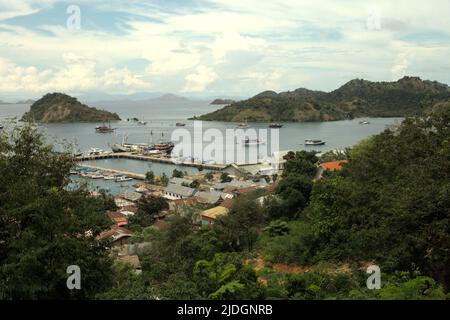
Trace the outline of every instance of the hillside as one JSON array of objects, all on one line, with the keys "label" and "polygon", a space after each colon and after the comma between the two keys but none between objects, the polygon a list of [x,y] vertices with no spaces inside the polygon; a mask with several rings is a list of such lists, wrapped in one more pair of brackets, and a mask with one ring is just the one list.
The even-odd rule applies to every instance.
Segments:
[{"label": "hillside", "polygon": [[231,99],[217,99],[213,100],[210,104],[213,105],[226,105],[234,103],[235,101]]},{"label": "hillside", "polygon": [[423,107],[427,105],[433,105],[438,102],[450,99],[450,89],[447,85],[432,81],[425,81],[415,77],[405,77],[395,82],[374,82],[358,79],[350,81],[338,89],[331,92],[314,91],[302,88],[292,91],[277,93],[273,91],[265,91],[247,100],[234,103],[208,114],[202,115],[197,119],[212,121],[241,121],[245,120],[261,122],[278,121],[292,121],[296,122],[317,121],[329,121],[347,119],[358,117],[399,117],[412,115],[421,112]]},{"label": "hillside", "polygon": [[115,113],[110,113],[110,112],[93,108],[81,103],[75,98],[62,93],[49,93],[31,105],[30,110],[23,115],[22,120],[31,120],[44,123],[65,122],[96,122],[120,120],[120,117]]}]

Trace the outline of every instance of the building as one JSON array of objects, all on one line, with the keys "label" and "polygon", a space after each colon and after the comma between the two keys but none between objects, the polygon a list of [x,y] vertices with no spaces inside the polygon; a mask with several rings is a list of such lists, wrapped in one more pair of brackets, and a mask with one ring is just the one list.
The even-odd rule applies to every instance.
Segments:
[{"label": "building", "polygon": [[214,224],[215,220],[219,217],[224,215],[228,215],[229,209],[223,206],[218,206],[201,212],[200,217],[201,215],[201,221],[202,225],[206,226],[210,226]]},{"label": "building", "polygon": [[121,247],[127,244],[128,243],[128,239],[132,236],[132,232],[124,227],[120,227],[116,225],[110,229],[102,232],[98,237],[99,240],[103,240],[110,239],[111,241],[111,246],[117,248]]},{"label": "building", "polygon": [[219,204],[227,198],[231,197],[233,197],[228,194],[216,191],[212,191],[208,192],[200,192],[196,193],[196,197],[197,197],[199,203],[204,204],[213,205],[217,205]]},{"label": "building", "polygon": [[271,165],[274,170],[283,170],[286,162],[287,161],[283,158],[289,153],[294,151],[290,150],[285,150],[283,151],[274,151],[272,154],[271,161]]},{"label": "building", "polygon": [[179,185],[175,184],[170,184],[165,188],[164,193],[164,197],[167,199],[172,200],[183,199],[191,197],[196,193],[196,190],[192,188]]},{"label": "building", "polygon": [[133,191],[128,190],[118,196],[123,199],[131,202],[135,202],[137,201],[143,196],[142,193],[140,193]]},{"label": "building", "polygon": [[316,180],[320,179],[325,171],[339,171],[343,169],[342,164],[347,163],[348,163],[348,160],[338,160],[340,161],[325,162],[319,165],[315,178]]},{"label": "building", "polygon": [[114,221],[117,226],[120,227],[124,226],[128,224],[128,217],[124,214],[121,212],[115,211],[111,211],[107,213],[107,214],[110,219]]}]

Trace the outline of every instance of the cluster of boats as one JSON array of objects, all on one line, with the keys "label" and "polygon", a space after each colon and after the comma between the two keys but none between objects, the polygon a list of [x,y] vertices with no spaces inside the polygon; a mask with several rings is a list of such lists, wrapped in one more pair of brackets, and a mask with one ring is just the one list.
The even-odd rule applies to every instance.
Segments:
[{"label": "cluster of boats", "polygon": [[84,167],[80,167],[77,171],[72,171],[71,174],[77,175],[88,178],[93,179],[113,180],[116,182],[124,182],[131,181],[134,179],[121,174],[114,174],[110,172],[103,171],[99,171],[91,168]]},{"label": "cluster of boats", "polygon": [[[246,120],[245,122],[237,123],[235,127],[236,128],[243,129],[248,128],[250,127],[247,122]],[[278,123],[271,123],[267,126],[270,128],[282,128],[283,126],[282,124]]]},{"label": "cluster of boats", "polygon": [[170,154],[174,147],[174,144],[171,142],[162,142],[153,144],[143,143],[139,143],[131,144],[127,143],[119,144],[114,144],[111,146],[112,152],[116,153],[127,152],[136,152],[142,154]]}]

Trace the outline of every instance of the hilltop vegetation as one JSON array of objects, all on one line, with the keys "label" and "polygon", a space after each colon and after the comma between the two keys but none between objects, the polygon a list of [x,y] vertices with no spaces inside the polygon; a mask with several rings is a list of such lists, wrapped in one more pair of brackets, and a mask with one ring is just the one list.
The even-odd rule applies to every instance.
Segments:
[{"label": "hilltop vegetation", "polygon": [[93,108],[81,103],[75,98],[62,93],[50,93],[45,95],[40,99],[32,104],[29,111],[23,115],[22,120],[27,121],[33,121],[45,123],[60,122],[95,122],[120,120],[120,117],[115,113],[110,113],[110,112]]},{"label": "hilltop vegetation", "polygon": [[329,121],[347,119],[358,117],[400,117],[416,115],[423,111],[424,107],[432,105],[450,98],[450,89],[447,85],[436,82],[422,80],[415,77],[405,77],[395,82],[372,82],[358,79],[350,81],[335,91],[329,92],[314,91],[302,88],[292,91],[277,93],[273,91],[265,91],[247,100],[236,102],[216,111],[199,117],[200,120],[223,121],[241,121],[245,120],[258,122],[277,121],[293,121],[297,122],[316,121]]}]

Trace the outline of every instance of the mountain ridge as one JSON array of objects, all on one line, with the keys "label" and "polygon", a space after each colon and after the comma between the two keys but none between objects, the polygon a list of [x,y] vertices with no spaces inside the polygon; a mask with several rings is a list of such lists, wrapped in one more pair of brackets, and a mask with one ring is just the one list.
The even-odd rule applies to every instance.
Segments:
[{"label": "mountain ridge", "polygon": [[450,89],[448,85],[435,81],[423,80],[418,77],[403,77],[397,81],[389,82],[374,82],[362,79],[353,79],[335,90],[328,92],[311,90],[303,88],[278,93],[270,90],[259,93],[249,99],[233,103],[213,112],[201,116],[195,119],[217,121],[241,121],[245,120],[258,122],[281,121],[291,122],[326,121],[349,119],[357,117],[402,117],[419,113],[426,106],[450,99]]}]

